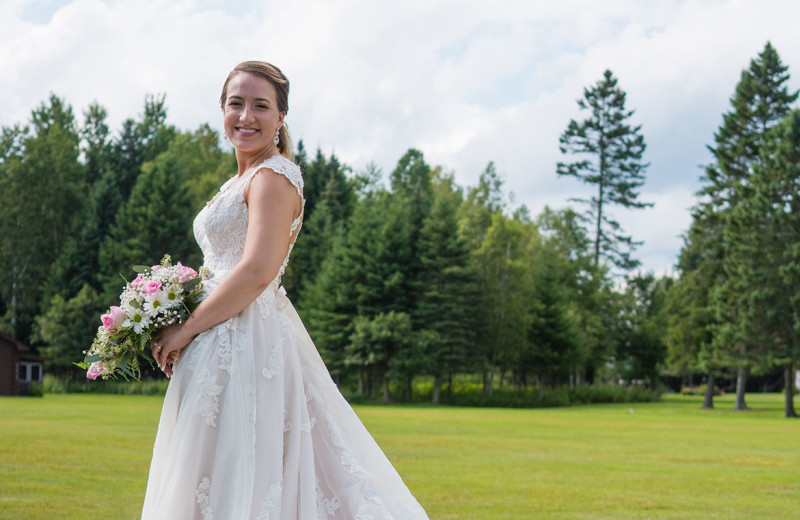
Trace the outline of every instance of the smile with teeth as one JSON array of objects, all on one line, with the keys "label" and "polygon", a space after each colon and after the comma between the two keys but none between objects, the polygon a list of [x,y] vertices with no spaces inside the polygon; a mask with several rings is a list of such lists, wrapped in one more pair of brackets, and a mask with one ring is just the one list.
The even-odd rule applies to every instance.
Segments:
[{"label": "smile with teeth", "polygon": [[237,131],[241,133],[248,134],[253,134],[257,132],[258,131],[257,129],[243,128],[237,128]]}]

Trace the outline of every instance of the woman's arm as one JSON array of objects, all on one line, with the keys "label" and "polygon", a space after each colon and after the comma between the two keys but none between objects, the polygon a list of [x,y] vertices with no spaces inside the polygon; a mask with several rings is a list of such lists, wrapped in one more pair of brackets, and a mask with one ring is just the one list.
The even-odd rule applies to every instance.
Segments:
[{"label": "woman's arm", "polygon": [[259,296],[277,275],[289,248],[291,222],[300,212],[302,203],[294,186],[284,176],[267,169],[253,176],[245,193],[245,199],[248,206],[248,224],[245,247],[242,260],[209,296],[205,299],[185,322],[165,329],[156,339],[161,349],[153,348],[154,359],[162,369],[169,372],[167,365],[177,359],[178,352],[184,348],[200,333],[238,314]]}]

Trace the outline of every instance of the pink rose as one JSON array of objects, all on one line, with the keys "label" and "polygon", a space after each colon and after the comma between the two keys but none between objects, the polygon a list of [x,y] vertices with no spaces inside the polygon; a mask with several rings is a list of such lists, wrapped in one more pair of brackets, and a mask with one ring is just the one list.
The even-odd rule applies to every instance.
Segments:
[{"label": "pink rose", "polygon": [[179,283],[184,283],[196,278],[198,274],[195,270],[190,267],[182,266],[179,263],[177,264],[181,267]]},{"label": "pink rose", "polygon": [[104,367],[102,361],[99,361],[92,363],[87,372],[87,378],[94,380],[104,372]]},{"label": "pink rose", "polygon": [[141,275],[138,275],[130,284],[131,287],[136,288],[143,282]]},{"label": "pink rose", "polygon": [[146,294],[151,295],[158,291],[161,287],[161,282],[157,281],[152,281],[144,283],[142,289]]},{"label": "pink rose", "polygon": [[117,306],[111,306],[109,313],[101,315],[101,318],[104,328],[108,330],[113,330],[117,328],[123,320],[124,312],[121,307]]}]

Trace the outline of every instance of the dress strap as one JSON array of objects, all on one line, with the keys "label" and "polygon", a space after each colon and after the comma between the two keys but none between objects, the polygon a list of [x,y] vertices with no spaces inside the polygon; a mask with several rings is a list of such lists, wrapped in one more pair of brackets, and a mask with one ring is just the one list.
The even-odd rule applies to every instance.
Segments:
[{"label": "dress strap", "polygon": [[296,189],[298,194],[303,198],[303,190],[304,184],[301,171],[298,165],[283,156],[277,155],[267,159],[253,169],[253,171],[248,177],[247,182],[259,171],[263,168],[268,168],[288,179]]}]

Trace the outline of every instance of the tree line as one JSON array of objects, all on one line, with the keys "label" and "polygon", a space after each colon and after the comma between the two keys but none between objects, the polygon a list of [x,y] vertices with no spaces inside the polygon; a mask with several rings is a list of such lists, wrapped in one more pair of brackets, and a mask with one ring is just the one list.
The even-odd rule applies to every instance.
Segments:
[{"label": "tree line", "polygon": [[[306,152],[301,140],[295,155],[305,178],[305,222],[283,282],[336,380],[352,384],[358,393],[397,399],[410,398],[414,378],[424,375],[433,380],[432,401],[439,402],[460,376],[478,377],[486,394],[501,387],[537,390],[602,382],[635,382],[657,389],[665,375],[707,374],[709,388],[732,371],[762,373],[782,367],[789,378],[798,355],[798,227],[796,222],[800,118],[789,107],[798,97],[785,89],[788,73],[769,44],[744,73],[713,147],[714,161],[708,166],[675,276],[659,278],[637,270],[636,243],[613,217],[615,208],[640,209],[650,204],[638,199],[646,171],[644,139],[614,75],[609,71],[578,100],[584,119],[569,122],[559,141],[564,158],[554,173],[589,184],[594,194],[567,208],[547,208],[534,217],[525,206],[513,206],[497,166],[488,163],[474,186],[458,186],[451,171],[427,163],[421,150],[409,149],[387,176],[373,163],[357,173],[330,154]],[[29,124],[3,127],[0,148],[0,327],[34,346],[48,359],[48,371],[67,377],[79,377],[72,365],[92,341],[99,314],[116,300],[131,265],[157,261],[165,253],[196,267],[203,260],[190,232],[193,216],[236,170],[234,156],[220,147],[218,135],[207,124],[189,133],[169,124],[164,96],[147,96],[142,114],[112,133],[102,105],[90,104],[79,123],[67,102],[53,95],[33,111]]]}]

